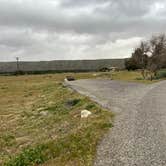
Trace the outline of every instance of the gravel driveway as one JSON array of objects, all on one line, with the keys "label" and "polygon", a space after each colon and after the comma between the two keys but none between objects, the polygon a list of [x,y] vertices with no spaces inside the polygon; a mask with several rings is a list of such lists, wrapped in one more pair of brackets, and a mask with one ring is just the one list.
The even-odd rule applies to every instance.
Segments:
[{"label": "gravel driveway", "polygon": [[85,95],[89,96],[94,100],[105,107],[111,109],[115,114],[115,119],[114,126],[103,139],[99,145],[97,149],[97,155],[94,164],[96,166],[166,166],[166,80],[152,85],[148,85],[118,81],[104,80],[80,80],[76,81],[67,83],[73,88],[79,92]]}]

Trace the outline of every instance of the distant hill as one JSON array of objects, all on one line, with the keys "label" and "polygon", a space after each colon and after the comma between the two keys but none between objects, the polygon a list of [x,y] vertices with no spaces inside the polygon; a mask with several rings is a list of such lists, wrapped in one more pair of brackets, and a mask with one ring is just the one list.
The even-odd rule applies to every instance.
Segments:
[{"label": "distant hill", "polygon": [[[21,71],[28,72],[32,72],[37,71],[35,72],[44,71],[50,71],[61,72],[84,71],[97,71],[105,67],[117,67],[121,69],[123,69],[125,68],[124,61],[126,60],[122,59],[103,59],[99,60],[62,60],[48,61],[30,62],[19,62],[19,68]],[[11,73],[17,71],[17,67],[16,62],[0,62],[0,73]]]}]

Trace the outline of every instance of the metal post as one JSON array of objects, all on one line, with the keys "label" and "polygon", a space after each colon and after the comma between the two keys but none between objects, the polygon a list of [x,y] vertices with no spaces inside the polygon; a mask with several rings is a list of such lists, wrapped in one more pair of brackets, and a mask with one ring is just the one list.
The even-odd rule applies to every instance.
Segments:
[{"label": "metal post", "polygon": [[16,57],[17,65],[17,72],[19,72],[19,57]]}]

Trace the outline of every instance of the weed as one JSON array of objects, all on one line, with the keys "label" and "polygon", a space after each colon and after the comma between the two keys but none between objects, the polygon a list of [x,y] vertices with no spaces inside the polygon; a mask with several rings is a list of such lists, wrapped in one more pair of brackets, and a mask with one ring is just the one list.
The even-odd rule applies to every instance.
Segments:
[{"label": "weed", "polygon": [[78,104],[81,100],[82,99],[70,99],[69,101],[68,99],[65,103],[66,106],[68,107],[72,107]]},{"label": "weed", "polygon": [[96,107],[96,105],[94,104],[88,104],[85,108],[85,109],[90,110]]},{"label": "weed", "polygon": [[0,139],[2,139],[5,145],[8,146],[12,146],[13,143],[15,143],[15,139],[14,135],[6,133],[6,134],[0,136]]},{"label": "weed", "polygon": [[113,126],[113,124],[111,123],[105,123],[100,127],[104,129],[108,128],[112,128]]},{"label": "weed", "polygon": [[27,148],[22,151],[23,152],[19,154],[19,155],[12,158],[6,163],[3,165],[8,166],[27,166],[36,164],[40,164],[44,162],[47,158],[43,152],[43,151],[46,147],[41,145],[34,148]]},{"label": "weed", "polygon": [[[4,85],[9,88],[7,89],[0,88],[0,119],[0,126],[2,126],[0,129],[0,165],[13,166],[24,166],[44,164],[51,162],[55,165],[74,165],[78,165],[82,166],[87,165],[91,165],[96,151],[97,142],[109,128],[107,127],[103,127],[105,123],[109,123],[112,116],[110,112],[106,111],[96,104],[89,100],[89,99],[69,90],[65,87],[63,87],[62,82],[66,75],[64,74],[53,74],[51,75],[45,75],[11,76],[1,76],[0,82],[0,86]],[[88,121],[80,118],[80,109],[91,109],[92,115]],[[80,73],[75,76],[77,78],[87,78],[92,77],[92,73]],[[47,116],[41,115],[40,111],[45,111],[49,112]]]}]

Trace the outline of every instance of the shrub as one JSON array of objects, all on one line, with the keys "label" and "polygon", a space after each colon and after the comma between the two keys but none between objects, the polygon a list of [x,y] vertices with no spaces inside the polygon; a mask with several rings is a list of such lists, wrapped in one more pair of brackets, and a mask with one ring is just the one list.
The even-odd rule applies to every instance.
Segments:
[{"label": "shrub", "polygon": [[130,71],[130,70],[134,70],[138,69],[138,65],[137,67],[136,63],[134,59],[127,59],[125,62],[125,68]]},{"label": "shrub", "polygon": [[109,72],[111,70],[109,68],[105,67],[101,68],[98,70],[101,72]]},{"label": "shrub", "polygon": [[158,72],[156,78],[157,79],[166,78],[166,70],[162,70]]}]

